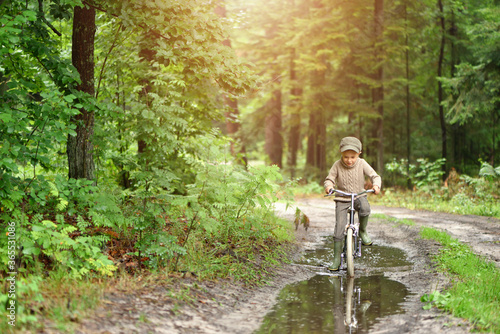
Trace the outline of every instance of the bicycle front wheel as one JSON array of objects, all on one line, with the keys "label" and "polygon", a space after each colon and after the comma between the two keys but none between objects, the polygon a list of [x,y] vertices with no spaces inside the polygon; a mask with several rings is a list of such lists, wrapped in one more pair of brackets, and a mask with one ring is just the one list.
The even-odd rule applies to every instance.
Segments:
[{"label": "bicycle front wheel", "polygon": [[346,296],[346,307],[345,324],[350,327],[351,326],[353,321],[352,320],[355,316],[355,314],[353,314],[353,306],[352,308],[353,303],[354,283],[354,278],[348,278]]},{"label": "bicycle front wheel", "polygon": [[353,230],[349,227],[347,231],[346,242],[346,255],[347,269],[347,273],[349,277],[354,277],[354,263],[353,259],[354,245],[354,241]]}]

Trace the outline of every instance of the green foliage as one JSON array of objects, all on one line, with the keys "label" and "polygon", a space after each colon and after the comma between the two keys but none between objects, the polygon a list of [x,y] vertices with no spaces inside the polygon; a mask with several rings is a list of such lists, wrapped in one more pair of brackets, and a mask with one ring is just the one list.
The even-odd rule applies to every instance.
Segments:
[{"label": "green foliage", "polygon": [[166,193],[161,191],[162,182],[155,186],[155,178],[156,174],[151,173],[150,175],[143,175],[139,178],[137,183],[138,187],[132,193],[131,204],[126,207],[131,225],[131,229],[125,233],[131,240],[135,240],[134,248],[137,250],[134,254],[140,261],[147,260],[147,265],[153,269],[159,269],[164,268],[175,255],[185,255],[186,249],[178,244],[177,236],[169,234],[166,228],[166,215],[170,213],[165,211],[164,205],[168,205]]},{"label": "green foliage", "polygon": [[469,319],[479,331],[500,333],[500,323],[497,315],[500,308],[500,302],[498,298],[500,291],[500,270],[492,263],[473,253],[470,246],[461,243],[444,232],[429,228],[424,228],[421,232],[422,238],[436,240],[443,246],[436,260],[441,270],[450,274],[453,280],[453,286],[443,293],[436,291],[425,295],[420,299],[428,304],[423,308],[437,307],[448,311],[457,317]]},{"label": "green foliage", "polygon": [[7,308],[11,305],[9,301],[14,300],[15,302],[15,319],[12,323],[16,324],[16,328],[26,328],[28,325],[36,323],[37,317],[31,312],[30,303],[42,303],[44,299],[40,292],[43,280],[42,277],[36,276],[29,279],[17,277],[15,293],[10,293],[5,288],[0,291],[0,313],[3,319],[7,319],[9,320],[0,322],[0,330],[6,333],[14,328],[8,323],[12,320],[7,316],[11,314]]},{"label": "green foliage", "polygon": [[203,277],[221,277],[230,276],[256,282],[255,276],[263,269],[259,267],[247,266],[243,265],[266,249],[268,244],[282,243],[291,240],[289,223],[280,221],[274,216],[272,205],[278,198],[277,193],[280,189],[276,182],[282,179],[277,166],[267,166],[251,167],[247,171],[241,166],[228,161],[227,151],[228,147],[226,143],[212,136],[197,138],[198,145],[209,148],[204,152],[202,151],[190,161],[198,172],[195,183],[188,187],[188,196],[169,196],[170,211],[169,220],[175,222],[170,228],[171,233],[179,235],[180,245],[186,249],[186,257],[181,257],[179,252],[173,267],[178,270],[185,267]]},{"label": "green foliage", "polygon": [[479,172],[479,175],[483,177],[487,177],[493,180],[498,180],[500,177],[500,166],[499,166],[495,168],[489,164],[485,162],[483,162],[481,166],[481,168]]},{"label": "green foliage", "polygon": [[[68,228],[53,231],[44,225],[40,225],[36,241],[30,240],[32,231],[31,226],[32,218],[36,213],[40,214],[62,212],[68,205],[72,206],[67,196],[60,196],[55,183],[45,176],[58,167],[57,152],[63,148],[68,135],[74,135],[74,126],[68,123],[69,119],[78,112],[78,106],[75,102],[76,96],[70,91],[78,82],[78,75],[68,59],[63,57],[57,41],[51,38],[50,29],[40,12],[30,4],[12,0],[9,5],[0,5],[1,26],[0,35],[3,45],[0,55],[2,59],[0,70],[0,210],[0,220],[7,222],[15,222],[18,246],[28,242],[40,251],[46,246],[49,253],[53,255],[61,251],[56,249],[56,242],[66,240],[69,232]],[[34,261],[33,254],[19,254],[17,260],[21,262]],[[4,260],[6,256],[5,239],[1,239],[0,259]],[[40,215],[33,219],[38,223],[44,220]],[[2,271],[6,262],[2,261]],[[86,250],[91,249],[87,242]]]},{"label": "green foliage", "polygon": [[465,28],[465,32],[470,41],[467,47],[473,56],[457,66],[458,73],[456,77],[443,81],[449,85],[456,97],[452,102],[448,115],[453,123],[477,122],[480,118],[489,122],[492,121],[491,126],[495,129],[495,119],[477,117],[481,115],[494,116],[498,106],[498,93],[500,89],[500,62],[498,58],[500,35],[498,31],[498,24],[500,13],[498,6],[481,6],[476,9],[474,8],[469,12],[470,17]]},{"label": "green foliage", "polygon": [[70,271],[70,275],[76,277],[82,277],[86,275],[91,271],[95,271],[101,274],[111,276],[113,272],[116,268],[113,263],[102,253],[101,248],[109,239],[105,236],[98,237],[82,236],[71,238],[70,234],[78,230],[75,226],[65,224],[61,215],[57,215],[56,220],[58,224],[48,220],[38,221],[42,218],[36,215],[31,223],[31,230],[29,236],[25,241],[21,240],[21,244],[23,248],[23,256],[29,258],[43,254]]},{"label": "green foliage", "polygon": [[[471,177],[467,175],[460,175],[454,171],[450,172],[444,185],[438,188],[441,183],[439,180],[441,172],[436,164],[426,163],[420,172],[415,166],[410,165],[411,175],[421,175],[416,184],[416,191],[405,191],[397,187],[385,189],[383,195],[372,199],[384,204],[406,207],[413,209],[425,209],[433,211],[442,211],[460,214],[473,214],[487,216],[500,217],[500,206],[498,202],[500,181],[497,176],[496,169],[483,161],[481,168],[480,177]],[[387,165],[388,177],[395,183],[401,175],[406,175],[406,161],[402,160],[400,164],[396,161]],[[429,172],[428,177],[424,171]]]},{"label": "green foliage", "polygon": [[398,162],[395,158],[392,162],[386,164],[385,168],[387,172],[388,179],[395,185],[405,185],[408,179],[416,188],[425,192],[430,192],[435,190],[440,187],[441,181],[444,174],[442,167],[445,163],[446,159],[442,158],[432,162],[427,159],[419,158],[416,165],[410,164],[408,165],[407,159],[400,159]]},{"label": "green foliage", "polygon": [[422,308],[428,310],[435,306],[435,307],[445,309],[449,304],[450,299],[452,294],[448,293],[442,294],[438,291],[436,290],[429,294],[425,294],[421,297],[421,301],[425,303],[428,303]]},{"label": "green foliage", "polygon": [[[18,242],[25,249],[18,255],[21,266],[37,264],[42,259],[46,268],[63,267],[78,276],[93,271],[110,275],[114,267],[103,251],[111,237],[125,238],[134,245],[134,254],[141,264],[145,258],[154,268],[161,268],[176,255],[185,254],[185,250],[168,230],[165,217],[174,210],[168,202],[172,193],[186,194],[186,185],[195,179],[195,171],[189,160],[196,154],[195,139],[200,133],[209,133],[213,121],[223,119],[218,95],[221,88],[240,94],[251,85],[249,77],[238,75],[242,65],[231,50],[224,45],[225,32],[212,8],[195,1],[167,5],[151,2],[146,7],[126,2],[109,2],[104,4],[112,15],[98,17],[104,33],[98,34],[96,55],[101,69],[98,85],[106,84],[100,100],[74,91],[79,79],[68,55],[70,45],[65,35],[69,32],[71,12],[80,1],[49,1],[37,6],[20,1],[13,1],[7,6],[1,6],[1,20],[0,36],[5,43],[0,55],[5,59],[0,68],[0,98],[2,102],[0,117],[0,153],[0,202],[2,221],[16,221],[19,227]],[[78,180],[65,181],[65,146],[68,136],[74,136],[76,125],[70,122],[82,107],[96,112],[95,156],[102,183],[115,194],[108,194],[92,185],[96,181]],[[123,187],[130,188],[122,192],[109,180],[118,174]],[[138,155],[136,141],[144,142],[146,149]],[[143,50],[150,51],[154,59],[141,59]],[[156,36],[154,40],[145,38],[144,29]],[[170,21],[149,19],[169,15]],[[62,38],[54,38],[53,33],[62,32]],[[177,47],[170,43],[169,38],[176,38]],[[109,31],[115,39],[109,44]],[[0,253],[3,260],[6,254],[3,247]],[[52,24],[59,21],[58,30]]]},{"label": "green foliage", "polygon": [[[17,276],[16,297],[16,315],[15,328],[10,325],[5,321],[0,322],[0,332],[5,333],[11,333],[47,330],[48,326],[67,332],[73,332],[78,322],[86,317],[89,309],[96,309],[100,302],[105,285],[110,283],[96,280],[70,278],[64,270],[55,270],[41,276],[33,275],[27,278]],[[8,298],[5,287],[0,290],[0,316],[8,319],[4,305]]]}]

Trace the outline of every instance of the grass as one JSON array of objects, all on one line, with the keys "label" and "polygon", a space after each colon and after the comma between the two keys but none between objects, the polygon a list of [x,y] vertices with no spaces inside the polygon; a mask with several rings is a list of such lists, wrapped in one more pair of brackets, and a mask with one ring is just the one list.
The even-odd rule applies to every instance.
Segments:
[{"label": "grass", "polygon": [[83,279],[70,278],[63,272],[56,271],[50,273],[48,277],[43,277],[39,275],[32,275],[27,279],[18,277],[16,293],[16,300],[17,304],[15,328],[4,321],[0,321],[0,332],[7,333],[25,332],[29,330],[40,330],[47,327],[46,319],[50,321],[50,326],[68,333],[74,332],[77,322],[84,318],[89,312],[99,305],[105,286],[103,281],[89,278]]},{"label": "grass", "polygon": [[422,238],[435,240],[442,244],[442,249],[435,259],[441,270],[449,274],[453,282],[452,286],[443,293],[436,291],[422,297],[422,301],[429,303],[427,308],[433,305],[449,312],[457,317],[468,319],[474,326],[476,330],[483,332],[500,333],[500,270],[492,263],[473,253],[470,247],[449,236],[447,233],[430,228],[422,228],[421,233]]}]

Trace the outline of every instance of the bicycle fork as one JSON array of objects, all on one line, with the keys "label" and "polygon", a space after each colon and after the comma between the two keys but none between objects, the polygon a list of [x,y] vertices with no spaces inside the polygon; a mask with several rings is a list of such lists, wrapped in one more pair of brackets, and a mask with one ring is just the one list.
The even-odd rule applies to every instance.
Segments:
[{"label": "bicycle fork", "polygon": [[[353,235],[354,239],[353,243],[355,250],[354,248],[353,257],[355,258],[359,258],[362,256],[361,249],[362,241],[360,237],[359,239],[358,232],[360,230],[354,227],[348,227],[351,228],[353,231]],[[345,251],[346,243],[344,243],[344,253]]]}]

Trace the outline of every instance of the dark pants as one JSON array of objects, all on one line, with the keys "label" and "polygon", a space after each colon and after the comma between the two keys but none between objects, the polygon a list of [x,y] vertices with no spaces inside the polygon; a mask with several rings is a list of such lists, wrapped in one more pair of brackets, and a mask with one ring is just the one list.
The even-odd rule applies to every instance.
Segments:
[{"label": "dark pants", "polygon": [[[346,226],[348,222],[348,214],[350,205],[350,201],[346,202],[336,201],[336,223],[334,231],[334,241],[342,241],[344,238],[345,225]],[[354,201],[354,208],[358,213],[359,217],[365,217],[369,216],[371,211],[369,203],[366,197],[360,197]]]}]

